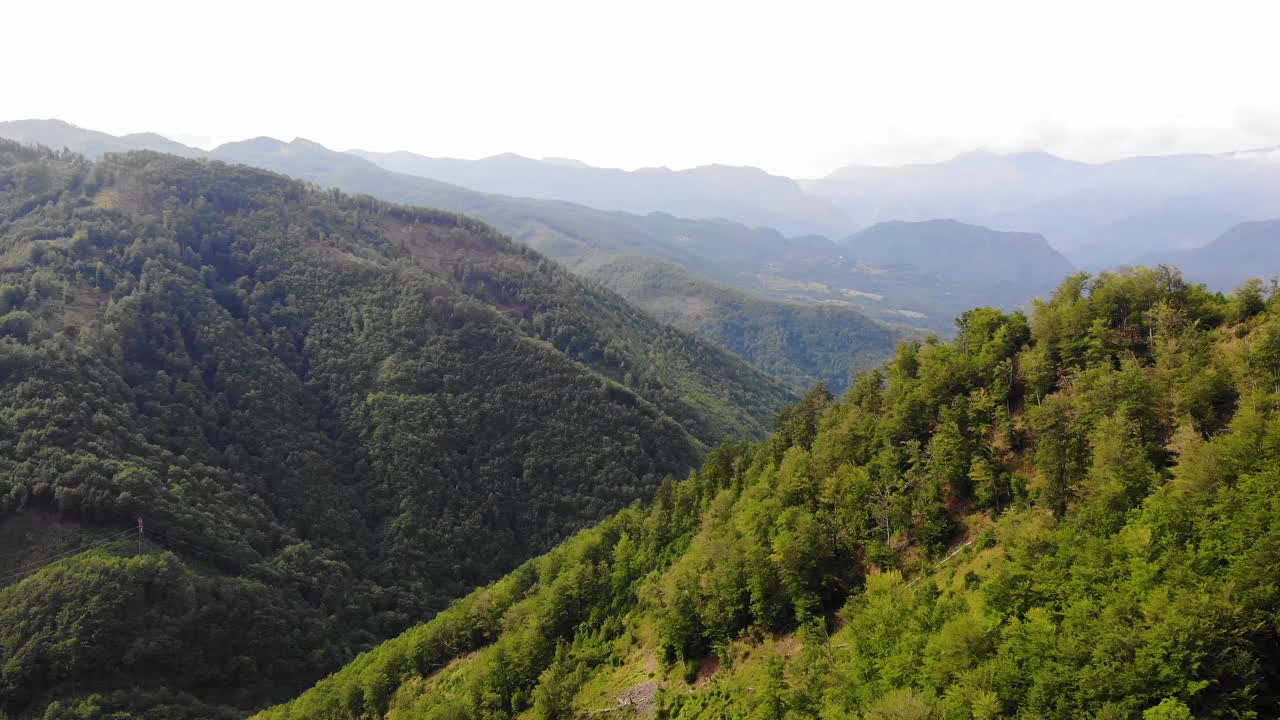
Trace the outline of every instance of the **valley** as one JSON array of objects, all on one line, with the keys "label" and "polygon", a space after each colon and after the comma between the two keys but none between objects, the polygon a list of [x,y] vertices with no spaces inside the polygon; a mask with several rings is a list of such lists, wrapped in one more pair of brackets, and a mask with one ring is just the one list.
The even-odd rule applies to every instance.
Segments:
[{"label": "valley", "polygon": [[[1275,224],[1270,196],[1274,168],[1253,155],[1073,163],[1045,154],[971,154],[941,165],[846,169],[820,181],[796,181],[743,167],[624,171],[512,156],[446,161],[405,153],[336,152],[312,141],[259,137],[200,150],[150,132],[116,136],[50,120],[0,123],[0,186],[0,717],[28,718],[388,718],[751,717],[755,718],[1254,717],[1277,700],[1269,565],[1275,531],[1271,460],[1276,357]],[[1086,274],[1137,257],[1146,265]]]},{"label": "valley", "polygon": [[652,504],[618,514],[457,603],[449,612],[369,652],[294,701],[256,715],[259,720],[306,718],[585,717],[750,718],[1123,717],[1223,717],[1269,713],[1276,701],[1274,560],[1278,543],[1275,400],[1279,297],[1219,296],[1159,270],[1137,269],[1069,282],[1028,316],[979,309],[963,315],[954,342],[904,343],[883,369],[866,374],[839,399],[819,389],[779,416],[776,432],[764,442],[723,444],[687,480],[665,484]]},{"label": "valley", "polygon": [[[439,208],[474,216],[572,268],[582,259],[618,255],[651,257],[672,263],[694,274],[768,300],[840,305],[888,325],[950,334],[954,316],[977,304],[994,303],[1011,309],[1053,289],[1052,268],[1061,267],[1061,258],[1032,236],[1006,247],[990,261],[1019,271],[1007,275],[994,296],[986,276],[969,278],[965,273],[942,272],[926,258],[933,243],[958,244],[981,266],[987,247],[976,236],[1005,237],[980,228],[962,226],[959,233],[928,234],[930,224],[919,224],[925,254],[890,268],[856,257],[844,243],[815,235],[788,237],[770,227],[752,227],[729,220],[693,220],[658,211],[644,215],[600,210],[560,200],[544,200],[483,193],[428,178],[391,172],[357,155],[333,151],[304,139],[285,142],[266,137],[221,145],[205,155],[209,158],[259,167],[353,193],[366,193],[389,201]],[[34,121],[23,124],[0,124],[0,137],[10,136],[86,152],[113,149],[105,134],[85,131],[54,121]],[[117,150],[135,149],[134,140],[118,140]],[[912,233],[913,224],[892,231]],[[1048,258],[1050,269],[1037,270]]]},{"label": "valley", "polygon": [[[95,160],[0,141],[0,538],[0,712],[19,717],[83,701],[177,717],[234,717],[291,693],[574,532],[654,494],[666,476],[680,475],[726,436],[761,437],[795,396],[790,389],[720,348],[668,327],[473,219],[319,189],[263,171],[141,151]],[[147,526],[135,547],[137,518]]]}]

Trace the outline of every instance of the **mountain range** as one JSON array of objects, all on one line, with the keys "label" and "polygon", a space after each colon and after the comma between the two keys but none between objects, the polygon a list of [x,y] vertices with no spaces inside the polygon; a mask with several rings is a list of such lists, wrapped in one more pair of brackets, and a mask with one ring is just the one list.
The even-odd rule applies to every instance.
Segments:
[{"label": "mountain range", "polygon": [[391,171],[434,179],[483,192],[533,198],[563,200],[604,210],[618,210],[639,214],[658,212],[695,219],[725,218],[750,226],[769,226],[786,235],[822,234],[835,237],[851,229],[850,220],[828,200],[806,193],[794,179],[767,174],[758,168],[712,165],[677,171],[664,168],[645,168],[633,171],[592,167],[584,164],[531,159],[510,153],[477,160],[433,158],[406,152],[378,153],[353,149],[353,153]]},{"label": "mountain range", "polygon": [[[950,219],[1003,231],[1036,232],[1081,268],[1101,269],[1196,247],[1239,222],[1267,220],[1280,215],[1280,157],[1274,147],[1223,154],[1128,158],[1109,163],[1091,164],[1066,160],[1044,152],[1010,153],[970,152],[940,163],[888,167],[846,166],[821,179],[792,181],[751,168],[708,166],[680,172],[646,169],[631,172],[555,164],[507,154],[476,161],[430,158],[410,153],[357,153],[388,169],[487,191],[571,201],[595,207],[643,212],[664,211],[687,217],[723,217],[747,224],[773,227],[787,234],[822,234],[836,239],[883,222],[911,222]],[[718,196],[736,198],[735,202],[706,202],[710,186]],[[693,176],[709,180],[694,184]],[[929,252],[915,256],[928,261]],[[711,187],[710,177],[722,181]]]},{"label": "mountain range", "polygon": [[978,308],[961,316],[954,341],[909,343],[839,399],[816,388],[782,416],[768,441],[724,444],[684,481],[664,486],[650,505],[627,509],[454,604],[450,610],[365,654],[289,703],[265,710],[255,720],[654,718],[784,720],[906,720],[1274,718],[1280,703],[1280,595],[1275,584],[1280,552],[1280,433],[1276,407],[1280,377],[1280,298],[1221,297],[1163,270],[1138,268],[1067,282],[1028,316]]},{"label": "mountain range", "polygon": [[936,278],[963,277],[972,284],[985,287],[990,304],[1014,308],[1025,300],[1027,287],[1051,288],[1074,269],[1070,262],[1050,246],[1042,235],[1031,233],[1002,232],[951,220],[929,220],[917,222],[894,221],[879,223],[843,239],[840,243],[852,256],[885,270],[933,274]]},{"label": "mountain range", "polygon": [[60,717],[57,703],[119,702],[155,718],[231,718],[296,692],[383,638],[427,617],[476,585],[490,581],[578,530],[656,492],[666,476],[682,474],[726,437],[762,437],[795,394],[719,346],[662,324],[617,296],[474,219],[320,188],[262,170],[145,151],[86,158],[0,140],[0,716]]},{"label": "mountain range", "polygon": [[[770,228],[752,228],[724,220],[692,220],[661,213],[645,215],[602,211],[572,203],[484,194],[421,177],[390,172],[353,155],[332,151],[310,141],[262,138],[219,146],[211,153],[214,158],[262,167],[320,183],[400,202],[443,208],[485,219],[499,229],[572,267],[601,255],[640,255],[666,260],[702,277],[771,299],[802,303],[829,302],[892,324],[950,331],[954,315],[975,304],[990,303],[1013,308],[1055,286],[1038,267],[1063,267],[1062,257],[1033,235],[1000,235],[992,242],[979,239],[986,229],[957,225],[921,226],[931,231],[922,247],[935,243],[954,244],[959,254],[975,254],[973,266],[982,266],[986,249],[999,246],[1001,254],[989,258],[993,266],[1019,268],[1002,279],[997,292],[992,292],[990,274],[944,273],[924,262],[885,268],[857,257],[846,245],[813,235],[789,238]],[[959,229],[954,238],[936,230]]]},{"label": "mountain range", "polygon": [[18,120],[0,122],[0,137],[25,144],[41,144],[55,149],[67,148],[91,158],[110,152],[126,152],[134,150],[151,150],[189,158],[197,158],[207,156],[204,151],[169,139],[155,133],[137,133],[120,136],[83,128],[58,120]]},{"label": "mountain range", "polygon": [[859,227],[887,220],[913,221],[947,218],[997,229],[1038,232],[1078,266],[1095,269],[1136,261],[1152,253],[1193,247],[1239,223],[1280,217],[1280,165],[1264,153],[1138,157],[1097,164],[1074,162],[1041,152],[1004,155],[975,151],[945,162],[884,168],[848,166],[823,179],[801,182],[805,189],[836,204]]},{"label": "mountain range", "polygon": [[1226,154],[1127,158],[1109,163],[1091,164],[1071,161],[1039,151],[1003,155],[975,150],[944,162],[893,167],[846,166],[819,180],[797,180],[769,175],[755,168],[705,166],[683,171],[652,169],[626,171],[556,163],[506,155],[478,160],[437,159],[408,153],[355,152],[386,168],[487,192],[570,201],[594,207],[642,213],[660,211],[691,218],[721,217],[746,224],[772,227],[787,235],[822,234],[835,239],[882,222],[951,219],[1001,230],[1039,233],[1079,266],[1096,269],[1142,259],[1153,252],[1189,248],[1237,223],[1280,217],[1280,167],[1274,147]]},{"label": "mountain range", "polygon": [[[944,163],[888,168],[848,167],[823,180],[800,183],[810,191],[845,200],[853,224],[900,216],[833,240],[817,235],[788,236],[769,227],[753,227],[732,221],[681,218],[666,212],[634,213],[602,210],[573,202],[493,194],[383,168],[355,154],[335,152],[311,141],[261,139],[225,144],[208,153],[178,145],[178,153],[251,164],[349,191],[473,215],[573,268],[618,256],[663,259],[694,275],[763,299],[789,303],[837,305],[896,327],[952,332],[951,317],[978,303],[1013,308],[1049,291],[1068,270],[1052,233],[1035,226],[1072,227],[1084,243],[1112,259],[1186,264],[1189,277],[1199,277],[1194,265],[1230,266],[1231,254],[1214,261],[1215,247],[1191,254],[1167,248],[1201,245],[1239,220],[1272,212],[1277,165],[1262,151],[1226,155],[1138,158],[1099,165],[1070,162],[1042,152],[1007,155],[974,152]],[[414,173],[437,172],[482,186],[503,167],[515,167],[514,176],[545,188],[571,187],[539,173],[594,170],[579,163],[500,156],[487,161],[435,160],[406,153],[363,155]],[[57,121],[0,122],[0,134],[90,153],[134,149],[157,138],[155,149],[170,152],[175,144],[151,134],[115,138]],[[1261,256],[1258,265],[1211,280],[1226,288],[1252,275],[1267,277],[1280,271]],[[967,216],[1012,229],[1006,232],[938,218]],[[1087,268],[1100,257],[1089,249],[1081,255]],[[634,176],[623,171],[607,171],[614,180]],[[645,283],[617,283],[624,293]]]},{"label": "mountain range", "polygon": [[[1166,268],[1080,274],[1043,236],[939,219],[882,222],[834,239],[715,220],[601,210],[570,202],[492,194],[398,172],[309,141],[258,138],[200,152],[149,134],[116,137],[46,120],[0,125],[23,142],[0,141],[0,717],[230,720],[282,700],[262,718],[558,718],[609,713],[621,717],[869,718],[874,720],[1261,717],[1278,702],[1275,570],[1280,548],[1274,388],[1280,387],[1280,295],[1263,285],[1217,294]],[[1204,273],[1266,272],[1277,225],[1241,224],[1183,260]],[[853,311],[859,306],[911,327],[891,328]],[[919,331],[948,326],[950,340]]]},{"label": "mountain range", "polygon": [[[838,239],[881,222],[949,219],[1002,231],[1038,233],[1079,268],[1098,269],[1145,260],[1155,254],[1199,247],[1237,223],[1280,218],[1280,164],[1275,147],[1220,154],[1136,157],[1101,163],[1080,163],[1042,152],[1000,154],[976,150],[943,162],[887,167],[848,165],[823,178],[794,180],[747,167],[705,166],[677,172],[658,167],[631,171],[590,167],[581,162],[556,159],[537,160],[509,154],[478,160],[432,158],[405,152],[352,152],[396,172],[433,179],[481,192],[568,202],[605,210],[623,210],[634,214],[663,213],[686,218],[720,218],[752,227],[771,227],[784,236],[815,234]],[[194,156],[203,153],[149,133],[116,138],[78,129],[59,121],[0,122],[0,136],[67,146],[91,155],[106,149],[127,150],[141,147]]]},{"label": "mountain range", "polygon": [[1247,280],[1253,278],[1270,280],[1280,274],[1280,220],[1243,223],[1233,227],[1206,245],[1192,249],[1154,254],[1144,259],[1147,264],[1164,263],[1182,268],[1188,278],[1225,292],[1234,289]]},{"label": "mountain range", "polygon": [[[1045,261],[1034,243],[1004,259],[1019,262],[1025,271],[1009,276],[1012,293],[995,298],[984,281],[959,274],[922,271],[908,265],[889,271],[854,257],[837,242],[815,235],[788,237],[771,228],[754,228],[725,220],[693,220],[659,212],[641,215],[616,211],[604,211],[565,201],[530,199],[483,193],[431,179],[389,171],[355,155],[333,151],[303,138],[288,142],[266,137],[224,144],[206,154],[210,158],[260,167],[351,192],[367,193],[386,200],[444,209],[477,217],[573,268],[581,261],[603,255],[645,256],[669,261],[697,275],[764,298],[793,303],[828,302],[891,324],[949,332],[953,315],[983,301],[1015,306],[1052,288],[1052,284],[1021,282],[1031,269]],[[65,123],[52,122],[50,137],[65,142],[75,137]],[[95,132],[71,149],[108,147]],[[966,246],[975,252],[982,244]],[[0,137],[8,131],[0,124]],[[118,151],[133,147],[122,143]]]},{"label": "mountain range", "polygon": [[[366,193],[391,201],[445,209],[481,218],[520,241],[572,266],[580,259],[604,255],[639,254],[671,259],[704,276],[731,283],[756,284],[750,265],[761,255],[782,253],[791,242],[770,229],[753,229],[724,221],[685,220],[659,213],[644,216],[602,211],[570,203],[484,194],[445,183],[387,171],[355,155],[332,151],[304,139],[286,143],[268,137],[222,145],[204,157],[260,167],[347,191]],[[122,142],[113,145],[101,134],[87,131],[77,139],[75,127],[56,121],[44,121],[47,138],[77,150],[126,151],[133,146]],[[866,366],[867,358],[882,356],[889,349],[883,328],[878,327],[863,342],[851,345],[833,373],[842,387],[850,370]],[[830,309],[829,314],[849,319],[845,326],[876,327],[849,307]],[[20,124],[26,138],[33,141],[37,122]],[[796,357],[786,362],[809,366],[812,358]],[[771,304],[764,298],[751,305],[764,310]],[[834,248],[829,241],[817,239],[817,247]],[[751,247],[748,254],[740,258],[744,245]],[[0,123],[0,137],[10,131]]]}]

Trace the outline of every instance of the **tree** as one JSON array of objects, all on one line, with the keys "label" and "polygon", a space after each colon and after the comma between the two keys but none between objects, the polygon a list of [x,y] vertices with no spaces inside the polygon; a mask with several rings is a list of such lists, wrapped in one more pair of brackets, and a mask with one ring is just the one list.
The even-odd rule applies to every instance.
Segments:
[{"label": "tree", "polygon": [[753,720],[782,720],[786,717],[788,704],[787,699],[788,695],[787,686],[784,676],[785,668],[785,660],[777,651],[770,651],[766,660],[766,672],[764,685],[760,690],[758,703],[752,714]]},{"label": "tree", "polygon": [[15,310],[0,317],[0,337],[11,337],[23,342],[27,341],[31,332],[35,325],[34,317],[28,312],[24,310]]},{"label": "tree", "polygon": [[1191,720],[1193,716],[1187,706],[1179,700],[1172,698],[1166,698],[1157,705],[1143,711],[1143,720]]},{"label": "tree", "polygon": [[900,688],[888,692],[870,706],[861,716],[866,720],[928,720],[932,714],[932,710],[926,698],[915,690],[910,688]]},{"label": "tree", "polygon": [[1074,497],[1077,485],[1083,474],[1086,455],[1086,448],[1075,407],[1070,398],[1057,394],[1046,399],[1044,403],[1028,412],[1028,421],[1033,430],[1035,442],[1035,463],[1043,481],[1041,492],[1044,503],[1060,516],[1065,512],[1068,503]]}]

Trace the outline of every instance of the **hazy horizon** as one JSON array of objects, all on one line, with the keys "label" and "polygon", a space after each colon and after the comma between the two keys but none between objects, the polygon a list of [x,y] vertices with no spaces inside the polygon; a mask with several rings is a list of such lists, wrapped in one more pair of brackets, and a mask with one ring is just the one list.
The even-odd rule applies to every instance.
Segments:
[{"label": "hazy horizon", "polygon": [[1209,14],[1190,4],[1089,2],[1053,11],[1023,3],[798,4],[783,11],[767,5],[728,3],[617,5],[565,2],[544,5],[490,2],[408,8],[374,1],[355,10],[294,3],[234,2],[204,15],[198,26],[176,22],[167,5],[152,2],[23,4],[11,9],[13,28],[55,27],[62,52],[47,53],[48,33],[16,32],[4,50],[12,68],[40,57],[42,72],[16,73],[0,105],[2,118],[56,118],[115,134],[148,131],[201,147],[254,136],[304,137],[335,149],[405,150],[433,157],[480,158],[502,153],[575,159],[598,167],[679,169],[710,164],[749,166],[796,178],[818,178],[849,164],[884,166],[940,161],[977,148],[1000,153],[1037,150],[1088,163],[1139,155],[1217,153],[1280,145],[1280,77],[1274,76],[1274,31],[1280,8],[1265,3],[1221,3]]},{"label": "hazy horizon", "polygon": [[[119,137],[130,135],[151,133],[199,150],[210,152],[223,145],[261,138],[268,138],[287,143],[299,140],[315,142],[333,151],[387,153],[407,152],[437,159],[468,161],[479,161],[507,155],[515,155],[526,159],[554,163],[580,163],[594,169],[633,171],[640,170],[664,170],[679,171],[710,166],[740,167],[768,170],[757,166],[716,162],[680,167],[665,165],[644,165],[629,167],[598,165],[572,157],[545,156],[541,157],[508,151],[479,156],[464,157],[457,155],[428,155],[404,148],[378,149],[357,146],[347,147],[335,147],[310,137],[264,135],[260,134],[240,136],[205,136],[170,133],[147,128],[141,128],[108,134]],[[1203,155],[1226,155],[1256,152],[1264,152],[1268,161],[1280,161],[1280,144],[1270,146],[1233,148],[1217,152],[1183,152],[1124,155],[1104,160],[1088,160],[1066,156],[1044,148],[1029,148],[1020,150],[1000,151],[982,147],[965,149],[936,160],[914,161],[895,164],[879,164],[851,162],[832,168],[829,172],[810,176],[771,174],[802,180],[822,178],[843,169],[856,166],[872,169],[891,169],[911,166],[944,163],[969,155],[984,154],[1007,157],[1021,155],[1046,154],[1065,161],[1091,165],[1100,165],[1136,157],[1161,157]],[[82,130],[104,132],[101,128],[88,126],[65,118],[23,118],[1,118],[0,122],[49,121],[65,122]]]}]

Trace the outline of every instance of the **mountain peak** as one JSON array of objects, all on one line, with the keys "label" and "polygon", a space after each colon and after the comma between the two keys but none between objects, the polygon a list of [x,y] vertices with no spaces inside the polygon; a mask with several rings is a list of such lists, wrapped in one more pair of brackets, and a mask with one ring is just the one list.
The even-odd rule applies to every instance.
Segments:
[{"label": "mountain peak", "polygon": [[784,179],[779,176],[775,176],[760,168],[751,166],[714,163],[695,167],[681,172],[685,174],[697,176],[705,176],[721,178],[745,178],[762,179],[771,178]]},{"label": "mountain peak", "polygon": [[503,152],[497,154],[485,157],[477,162],[511,163],[522,163],[541,162],[514,152]]},{"label": "mountain peak", "polygon": [[44,145],[53,148],[66,148],[89,157],[97,157],[110,152],[124,152],[136,150],[152,150],[190,158],[205,156],[203,151],[183,144],[153,132],[134,133],[118,137],[102,132],[81,127],[61,119],[27,119],[0,123],[0,136],[23,143]]},{"label": "mountain peak", "polygon": [[246,149],[262,152],[273,152],[285,148],[288,144],[283,141],[273,137],[267,136],[258,136],[241,140],[224,143],[216,147],[212,152],[216,154],[222,151],[233,148]]},{"label": "mountain peak", "polygon": [[75,130],[89,132],[94,132],[73,124],[67,121],[55,118],[39,119],[38,117],[0,122],[0,127],[19,128],[51,128],[69,130]]},{"label": "mountain peak", "polygon": [[592,166],[583,161],[571,158],[551,157],[542,157],[541,162],[551,165],[565,167],[581,169],[591,169]]},{"label": "mountain peak", "polygon": [[287,145],[297,149],[302,149],[314,151],[332,152],[329,148],[317,142],[305,138],[297,137]]},{"label": "mountain peak", "polygon": [[828,174],[827,179],[849,178],[917,169],[929,169],[953,167],[982,167],[1009,164],[1029,169],[1046,168],[1057,166],[1080,166],[1088,164],[1060,157],[1044,150],[1031,150],[1006,153],[1000,153],[984,148],[976,148],[953,156],[949,159],[933,162],[918,162],[893,165],[879,165],[852,163],[840,167]]}]

